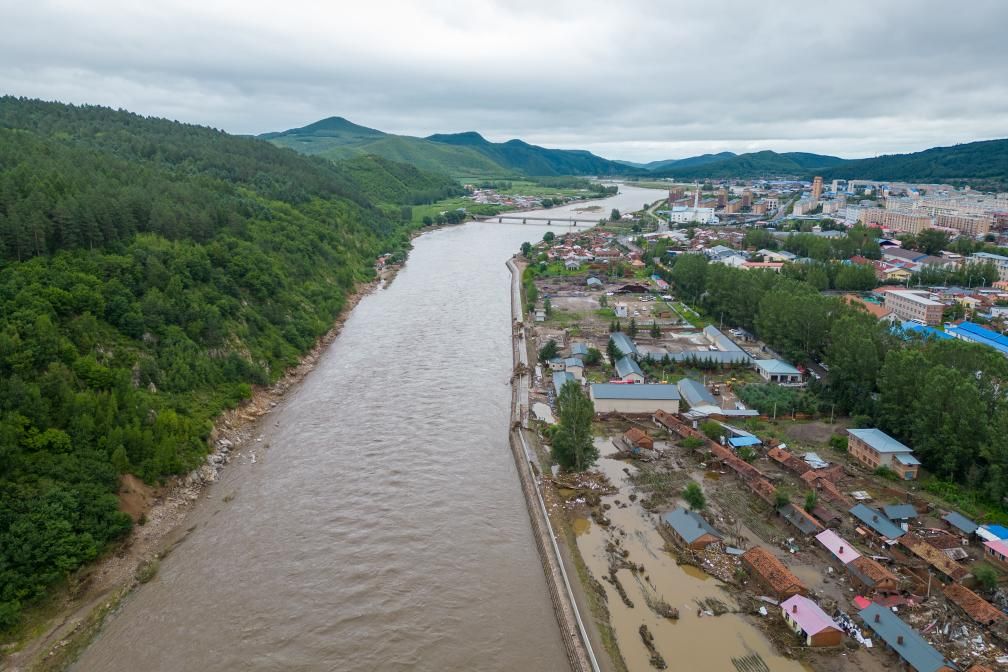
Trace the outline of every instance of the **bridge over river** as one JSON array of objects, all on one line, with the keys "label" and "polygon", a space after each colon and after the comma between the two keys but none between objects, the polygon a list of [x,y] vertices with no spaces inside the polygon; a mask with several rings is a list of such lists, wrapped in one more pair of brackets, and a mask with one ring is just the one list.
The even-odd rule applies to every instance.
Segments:
[{"label": "bridge over river", "polygon": [[598,218],[580,218],[560,215],[556,217],[538,216],[529,216],[518,213],[514,214],[500,214],[491,216],[475,217],[479,221],[516,224],[524,224],[542,226],[566,226],[572,228],[593,226],[598,224]]}]

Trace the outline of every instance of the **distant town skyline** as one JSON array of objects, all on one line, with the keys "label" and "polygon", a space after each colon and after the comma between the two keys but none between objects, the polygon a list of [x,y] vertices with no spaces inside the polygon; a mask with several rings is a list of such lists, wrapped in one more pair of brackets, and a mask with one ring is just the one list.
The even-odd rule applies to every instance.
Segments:
[{"label": "distant town skyline", "polygon": [[292,0],[282,8],[233,0],[202,3],[180,0],[152,5],[105,1],[84,4],[45,1],[6,4],[0,34],[0,93],[102,105],[250,134],[284,130],[335,115],[394,134],[419,135],[476,130],[494,142],[514,138],[549,147],[586,149],[608,158],[643,162],[723,151],[803,151],[857,158],[1008,136],[1008,82],[1001,71],[1008,55],[1000,30],[1008,21],[1008,5],[995,1],[972,2],[966,7],[935,2],[848,2],[839,7],[792,2],[767,6],[729,0],[712,9],[690,4],[496,1],[457,6],[444,2],[417,6],[380,0],[345,9]]}]

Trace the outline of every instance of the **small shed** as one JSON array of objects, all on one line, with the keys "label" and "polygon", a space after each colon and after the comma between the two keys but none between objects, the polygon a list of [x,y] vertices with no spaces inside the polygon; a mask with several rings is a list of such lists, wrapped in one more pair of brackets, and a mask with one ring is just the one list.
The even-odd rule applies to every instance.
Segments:
[{"label": "small shed", "polygon": [[601,280],[595,277],[589,277],[586,282],[587,286],[591,288],[595,288],[600,289],[604,286]]},{"label": "small shed", "polygon": [[729,438],[728,442],[733,449],[737,449],[743,447],[752,447],[761,445],[762,443],[756,436],[741,436],[737,437]]},{"label": "small shed", "polygon": [[807,646],[817,647],[828,646],[838,646],[842,643],[843,633],[839,626],[814,602],[810,599],[801,595],[795,595],[781,603],[781,613],[787,625],[799,635]]}]

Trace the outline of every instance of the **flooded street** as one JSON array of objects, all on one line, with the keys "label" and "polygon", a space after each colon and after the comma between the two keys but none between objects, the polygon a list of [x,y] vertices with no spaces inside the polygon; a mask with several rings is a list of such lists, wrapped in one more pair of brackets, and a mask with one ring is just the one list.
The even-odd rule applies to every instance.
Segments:
[{"label": "flooded street", "polygon": [[[645,512],[638,504],[628,502],[628,495],[633,491],[624,468],[634,472],[635,467],[624,461],[602,457],[597,466],[621,492],[601,498],[612,507],[604,513],[611,522],[609,529],[583,518],[578,525],[578,546],[590,571],[606,590],[611,622],[628,668],[635,671],[651,669],[649,653],[642,642],[639,629],[643,623],[654,636],[655,647],[672,670],[736,670],[730,659],[756,655],[763,659],[773,672],[801,672],[806,669],[799,663],[776,654],[764,634],[740,614],[698,615],[698,600],[716,599],[733,611],[737,606],[731,595],[719,587],[721,582],[696,567],[677,564],[675,558],[664,549],[665,542],[656,530],[657,516]],[[627,562],[644,566],[646,571],[635,573],[628,569],[618,569],[617,576],[634,607],[627,607],[613,585],[602,579],[609,574],[609,556],[605,547],[616,538],[620,538],[619,547],[629,552]],[[648,604],[662,599],[680,612],[679,620],[670,620],[658,615]],[[601,455],[613,453],[612,445],[607,439],[596,439]]]},{"label": "flooded street", "polygon": [[[130,597],[72,669],[81,671],[228,670],[563,670],[567,665],[507,440],[511,370],[509,274],[504,262],[526,240],[540,240],[546,227],[479,222],[420,236],[406,266],[391,285],[362,300],[314,371],[261,424],[261,440],[246,446],[182,524],[193,531],[161,565],[159,574]],[[663,193],[632,188],[602,203],[601,217],[612,208],[637,208]]]}]

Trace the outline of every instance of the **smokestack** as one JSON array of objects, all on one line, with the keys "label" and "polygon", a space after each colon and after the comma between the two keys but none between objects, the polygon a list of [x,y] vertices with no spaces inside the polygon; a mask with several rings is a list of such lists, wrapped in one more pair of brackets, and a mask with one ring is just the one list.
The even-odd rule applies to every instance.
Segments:
[{"label": "smokestack", "polygon": [[797,604],[796,604],[792,606],[792,613],[797,613]]},{"label": "smokestack", "polygon": [[838,553],[842,555],[844,551],[844,547],[840,545]]},{"label": "smokestack", "polygon": [[903,645],[904,643],[904,637],[901,635],[900,634],[897,638],[897,644],[899,645]]},{"label": "smokestack", "polygon": [[874,622],[877,623],[881,622],[880,621],[880,614],[876,613],[874,618]]}]

